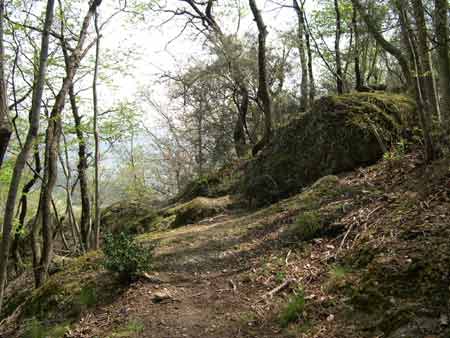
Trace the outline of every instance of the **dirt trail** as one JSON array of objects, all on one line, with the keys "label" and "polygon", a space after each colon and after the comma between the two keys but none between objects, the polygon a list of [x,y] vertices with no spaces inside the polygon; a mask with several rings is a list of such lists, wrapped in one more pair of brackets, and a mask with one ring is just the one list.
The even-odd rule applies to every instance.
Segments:
[{"label": "dirt trail", "polygon": [[[156,249],[153,275],[160,280],[156,282],[142,280],[133,285],[112,304],[101,308],[83,318],[71,337],[97,336],[102,337],[141,337],[164,338],[189,337],[259,337],[286,337],[274,320],[270,320],[271,305],[262,296],[283,280],[274,281],[270,276],[266,279],[258,279],[255,268],[268,259],[268,255],[274,255],[274,245],[278,240],[280,224],[267,227],[268,216],[258,212],[251,214],[236,213],[224,215],[192,225],[171,231],[147,235],[146,240],[150,239],[159,243]],[[286,254],[288,248],[279,248],[279,255]],[[155,296],[170,297],[156,302]]]}]

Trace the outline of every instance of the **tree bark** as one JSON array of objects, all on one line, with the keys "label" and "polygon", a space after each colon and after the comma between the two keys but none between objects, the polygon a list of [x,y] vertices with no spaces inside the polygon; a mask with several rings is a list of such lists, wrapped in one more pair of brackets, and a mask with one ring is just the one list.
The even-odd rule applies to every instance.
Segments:
[{"label": "tree bark", "polygon": [[308,63],[309,85],[309,106],[312,106],[314,102],[315,98],[315,93],[316,93],[314,77],[313,66],[313,61],[311,45],[310,40],[310,33],[308,28],[307,30],[306,21],[306,16],[305,12],[303,12],[304,16],[305,28],[305,36],[306,44],[308,59]]},{"label": "tree bark", "polygon": [[4,224],[0,255],[0,313],[2,308],[7,272],[8,258],[11,232],[13,225],[14,212],[16,199],[21,178],[25,165],[36,138],[38,134],[41,103],[47,69],[49,38],[49,33],[53,19],[54,0],[48,0],[47,3],[46,11],[41,43],[41,48],[39,60],[39,67],[35,78],[30,116],[30,126],[23,146],[16,160],[6,202],[3,222]]},{"label": "tree bark", "polygon": [[435,8],[434,18],[435,22],[435,32],[437,43],[439,70],[440,98],[440,107],[442,119],[444,138],[448,140],[450,129],[450,70],[449,47],[448,8],[448,4],[447,0],[434,0]]},{"label": "tree bark", "polygon": [[297,0],[293,0],[293,6],[295,11],[297,15],[298,23],[297,35],[298,41],[298,48],[300,60],[301,68],[301,78],[300,109],[302,111],[307,111],[309,103],[308,96],[308,63],[306,55],[305,38],[304,39],[305,31],[305,26],[303,8],[299,5]]},{"label": "tree bark", "polygon": [[352,22],[354,34],[354,60],[355,82],[355,88],[358,92],[359,91],[363,88],[364,84],[363,77],[361,73],[360,60],[360,40],[358,22],[358,17],[356,8],[353,5]]},{"label": "tree bark", "polygon": [[100,34],[98,26],[98,14],[95,10],[94,17],[94,24],[97,37],[95,51],[95,63],[93,81],[93,101],[94,115],[93,126],[95,149],[94,172],[94,214],[93,237],[92,243],[93,245],[93,249],[96,250],[99,248],[100,238],[100,209],[99,176],[100,147],[98,127],[98,109],[97,86],[97,82],[100,51]]},{"label": "tree bark", "polygon": [[13,257],[15,258],[16,270],[18,270],[20,265],[22,265],[20,260],[19,245],[20,238],[22,230],[25,226],[25,222],[28,209],[28,195],[32,188],[36,183],[40,176],[40,173],[42,169],[40,158],[38,145],[35,145],[34,156],[34,164],[35,166],[33,176],[25,185],[22,190],[22,194],[19,203],[20,208],[19,217],[19,224],[14,235],[14,240],[12,246]]},{"label": "tree bark", "polygon": [[90,22],[97,8],[101,1],[97,0],[91,3],[80,30],[79,39],[75,48],[70,56],[70,60],[66,75],[60,90],[55,98],[55,102],[51,111],[47,131],[47,138],[45,156],[45,168],[43,182],[40,199],[40,209],[42,216],[43,248],[41,258],[38,266],[35,266],[35,282],[37,287],[41,286],[47,277],[48,269],[51,260],[53,248],[53,231],[51,215],[51,203],[53,191],[57,177],[57,165],[62,123],[62,118],[61,114],[64,108],[66,97],[75,75],[79,67],[83,53],[83,48],[87,35]]},{"label": "tree bark", "polygon": [[419,58],[416,47],[413,40],[412,31],[408,21],[406,9],[400,4],[399,8],[398,8],[402,23],[406,29],[406,35],[409,45],[410,52],[412,56],[412,60],[414,79],[414,91],[420,123],[423,131],[425,160],[427,163],[433,160],[435,154],[433,141],[431,137],[431,115],[426,111],[425,106],[422,83],[420,80],[420,76],[421,70],[419,66]]},{"label": "tree bark", "polygon": [[80,227],[82,240],[84,248],[88,249],[90,239],[92,223],[91,222],[91,208],[89,187],[87,173],[88,166],[87,157],[86,140],[82,128],[82,118],[79,113],[73,86],[69,87],[69,93],[71,108],[75,124],[75,128],[78,141],[78,164],[77,166],[81,199],[81,208]]},{"label": "tree bark", "polygon": [[377,42],[384,50],[390,54],[396,59],[400,66],[404,75],[406,84],[408,88],[413,88],[414,86],[410,69],[409,64],[407,59],[400,49],[385,39],[372,19],[368,14],[364,8],[359,0],[351,0],[353,5],[358,11],[360,15],[364,21],[367,27],[369,32]]},{"label": "tree bark", "polygon": [[[5,59],[6,61],[4,46],[4,15],[5,7],[4,0],[0,0],[0,169],[1,169],[4,157],[6,153],[12,132],[12,128],[8,116],[7,91],[7,82],[5,72]],[[0,231],[2,230],[0,224]]]},{"label": "tree bark", "polygon": [[412,3],[417,29],[418,45],[418,50],[421,67],[421,72],[420,76],[424,85],[425,100],[427,104],[428,110],[440,118],[440,112],[437,95],[435,78],[432,63],[428,40],[428,31],[426,23],[423,4],[422,0],[413,0]]},{"label": "tree bark", "polygon": [[[81,199],[81,211],[80,226],[82,251],[89,248],[90,244],[90,238],[92,226],[90,196],[87,172],[88,167],[87,158],[87,144],[82,127],[82,117],[79,113],[76,96],[74,91],[74,87],[72,84],[69,88],[69,99],[72,113],[75,125],[75,130],[78,142],[78,165],[77,165]],[[62,19],[61,24],[62,47],[67,74],[69,72],[70,60],[69,52],[64,37],[64,22]],[[77,230],[72,232],[79,234],[78,233],[77,225],[73,224],[72,230]],[[76,240],[76,236],[74,236],[74,241]]]},{"label": "tree bark", "polygon": [[267,29],[260,12],[254,0],[249,0],[249,2],[253,16],[257,24],[258,30],[258,98],[261,102],[264,115],[264,134],[259,142],[254,147],[252,150],[253,155],[256,155],[260,150],[264,148],[271,139],[272,135],[272,106],[269,88],[268,85],[267,76],[266,45]]},{"label": "tree bark", "polygon": [[334,0],[334,6],[336,19],[335,42],[335,51],[336,73],[336,88],[338,94],[343,94],[344,90],[342,64],[341,60],[340,41],[342,32],[341,25],[341,15],[339,7],[339,0]]}]

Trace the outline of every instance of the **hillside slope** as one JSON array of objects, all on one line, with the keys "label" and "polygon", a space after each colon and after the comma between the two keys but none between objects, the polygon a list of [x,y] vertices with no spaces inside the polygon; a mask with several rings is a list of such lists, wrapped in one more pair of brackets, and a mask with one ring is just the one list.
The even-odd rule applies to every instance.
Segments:
[{"label": "hillside slope", "polygon": [[[54,293],[54,312],[37,307],[32,312],[29,306],[43,300],[42,292],[34,292],[23,307],[26,311],[2,323],[2,337],[221,337],[337,337],[449,337],[448,324],[450,229],[449,225],[450,199],[450,161],[442,161],[426,167],[412,154],[399,159],[386,160],[376,165],[336,177],[331,175],[321,179],[302,193],[258,211],[227,211],[185,227],[141,235],[138,241],[157,245],[154,267],[150,279],[145,278],[124,289],[111,287],[112,277],[101,268],[101,255],[93,254],[63,271],[52,276],[45,289],[46,299]],[[83,285],[85,280],[89,280],[96,301],[84,304],[75,315],[67,313],[70,302],[80,304],[80,292],[69,293],[73,284]]]}]

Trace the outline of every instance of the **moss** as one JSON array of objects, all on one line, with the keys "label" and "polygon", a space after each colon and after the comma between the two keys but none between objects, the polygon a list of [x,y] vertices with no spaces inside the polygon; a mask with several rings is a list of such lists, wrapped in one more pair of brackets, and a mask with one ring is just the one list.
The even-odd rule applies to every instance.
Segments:
[{"label": "moss", "polygon": [[131,337],[135,336],[135,335],[143,332],[145,328],[144,324],[141,321],[137,320],[130,320],[126,325],[117,329],[112,333],[110,337],[117,337],[115,338],[122,337]]},{"label": "moss", "polygon": [[298,321],[303,315],[305,307],[305,301],[304,294],[301,290],[297,294],[290,298],[290,299],[286,305],[282,310],[279,317],[279,322],[282,327],[287,327],[290,323]]},{"label": "moss", "polygon": [[34,318],[39,321],[56,323],[69,322],[77,319],[82,312],[98,304],[110,301],[112,295],[120,290],[110,277],[103,271],[102,264],[102,253],[93,251],[83,256],[73,260],[70,264],[66,265],[64,270],[51,275],[41,287],[32,291],[31,295],[27,299],[25,303],[23,317],[25,318]]},{"label": "moss", "polygon": [[226,207],[230,204],[230,198],[228,197],[213,199],[198,197],[191,201],[182,205],[178,206],[171,210],[171,214],[172,213],[176,215],[173,225],[173,227],[183,226],[184,225],[194,223],[202,219],[216,215],[219,213],[224,211]]},{"label": "moss", "polygon": [[25,327],[24,338],[49,338],[47,337],[56,338],[63,338],[68,330],[69,326],[66,322],[58,325],[49,327],[40,321],[35,318],[31,318],[25,322]]},{"label": "moss", "polygon": [[391,145],[398,141],[413,122],[411,117],[414,113],[415,107],[411,100],[402,96],[374,93],[365,93],[321,98],[310,111],[276,131],[271,143],[254,159],[246,165],[241,185],[241,193],[256,206],[268,204],[296,193],[319,178],[328,175],[348,171],[360,166],[374,163],[382,157],[385,148],[389,149]]},{"label": "moss", "polygon": [[295,224],[295,229],[294,231],[296,236],[299,240],[306,241],[315,238],[322,228],[321,224],[320,213],[316,211],[312,211],[308,212],[304,212],[296,219]]},{"label": "moss", "polygon": [[134,234],[138,234],[150,231],[153,220],[157,217],[156,208],[151,202],[133,201],[135,200],[127,201],[118,202],[102,210],[101,219],[101,226],[104,231],[113,233],[126,232]]},{"label": "moss", "polygon": [[218,214],[222,212],[227,208],[232,205],[233,200],[228,196],[217,198],[198,197],[188,202],[169,207],[161,210],[155,219],[152,224],[152,228],[164,229],[180,227],[181,226],[194,223],[201,220]]},{"label": "moss", "polygon": [[186,186],[172,201],[172,203],[181,203],[189,201],[197,197],[205,197],[214,198],[232,194],[237,191],[242,172],[241,164],[238,160],[237,162],[232,162],[227,164],[218,170],[208,173],[208,174],[190,181]]}]

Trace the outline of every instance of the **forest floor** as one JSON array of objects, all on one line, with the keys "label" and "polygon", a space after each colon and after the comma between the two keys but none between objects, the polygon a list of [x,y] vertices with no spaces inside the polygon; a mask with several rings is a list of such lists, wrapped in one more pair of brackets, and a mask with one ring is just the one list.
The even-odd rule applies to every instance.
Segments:
[{"label": "forest floor", "polygon": [[[107,305],[98,305],[86,311],[64,336],[68,338],[146,337],[161,338],[195,337],[228,338],[300,337],[331,338],[359,337],[422,338],[450,337],[448,313],[450,263],[450,169],[448,161],[442,161],[431,166],[424,166],[415,155],[409,155],[399,160],[384,161],[374,166],[339,176],[339,184],[348,188],[324,198],[314,207],[324,218],[328,217],[331,209],[340,211],[327,226],[331,229],[310,240],[299,241],[292,236],[292,226],[301,214],[308,213],[305,196],[306,192],[257,211],[230,211],[198,223],[172,230],[141,235],[138,239],[143,243],[156,243],[153,269],[150,278],[143,278],[129,286]],[[294,320],[282,326],[283,314],[293,299],[303,299],[306,303],[296,310]]]}]

